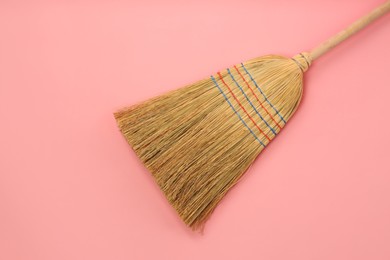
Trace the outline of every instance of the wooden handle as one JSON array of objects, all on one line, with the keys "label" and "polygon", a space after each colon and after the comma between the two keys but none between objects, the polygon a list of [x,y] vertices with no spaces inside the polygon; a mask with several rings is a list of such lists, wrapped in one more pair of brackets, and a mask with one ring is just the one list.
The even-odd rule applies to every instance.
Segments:
[{"label": "wooden handle", "polygon": [[311,60],[315,60],[348,38],[368,25],[378,18],[382,16],[390,11],[390,1],[387,1],[372,11],[355,22],[345,29],[319,45],[315,48],[310,51]]}]

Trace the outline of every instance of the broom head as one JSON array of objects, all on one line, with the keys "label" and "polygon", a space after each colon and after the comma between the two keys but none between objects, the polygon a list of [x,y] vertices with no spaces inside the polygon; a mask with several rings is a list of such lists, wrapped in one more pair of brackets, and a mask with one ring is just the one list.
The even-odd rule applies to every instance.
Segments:
[{"label": "broom head", "polygon": [[301,53],[293,58],[271,55],[250,60],[222,71],[208,78],[137,105],[121,110],[114,114],[122,133],[137,155],[152,174],[168,200],[186,224],[193,229],[202,228],[205,222],[223,197],[236,183],[260,153],[280,131],[295,112],[302,97],[302,89],[303,74],[310,65],[311,61],[309,53]]}]

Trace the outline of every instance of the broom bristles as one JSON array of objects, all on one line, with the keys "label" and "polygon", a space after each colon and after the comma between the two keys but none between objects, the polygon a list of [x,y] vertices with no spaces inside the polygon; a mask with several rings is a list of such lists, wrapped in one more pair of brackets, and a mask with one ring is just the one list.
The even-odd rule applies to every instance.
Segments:
[{"label": "broom bristles", "polygon": [[310,58],[306,52],[294,57],[293,59],[272,55],[257,58],[223,71],[211,77],[132,107],[121,110],[115,114],[120,130],[137,155],[153,175],[164,194],[186,224],[194,229],[202,228],[205,222],[223,197],[237,182],[259,154],[283,127],[296,110],[302,95],[302,84],[303,72],[307,70],[310,64]]}]

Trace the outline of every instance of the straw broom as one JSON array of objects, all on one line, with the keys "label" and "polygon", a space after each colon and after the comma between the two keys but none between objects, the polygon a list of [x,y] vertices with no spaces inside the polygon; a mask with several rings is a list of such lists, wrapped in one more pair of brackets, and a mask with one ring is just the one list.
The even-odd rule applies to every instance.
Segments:
[{"label": "straw broom", "polygon": [[342,31],[309,52],[303,52],[291,58],[275,55],[270,55],[253,59],[217,73],[208,78],[134,106],[118,111],[115,115],[120,130],[137,155],[152,174],[168,200],[186,224],[195,230],[203,227],[205,222],[223,197],[237,182],[256,158],[284,127],[296,110],[301,100],[303,89],[303,75],[308,69],[312,62],[328,51],[390,10],[390,0],[383,4]]}]

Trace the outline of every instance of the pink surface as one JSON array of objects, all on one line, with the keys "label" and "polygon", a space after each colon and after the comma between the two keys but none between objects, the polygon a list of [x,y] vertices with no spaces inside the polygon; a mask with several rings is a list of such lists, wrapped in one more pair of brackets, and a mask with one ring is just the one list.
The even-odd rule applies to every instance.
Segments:
[{"label": "pink surface", "polygon": [[299,110],[286,128],[258,159],[256,163],[216,210],[202,235],[188,230],[167,202],[150,175],[140,163],[117,129],[112,113],[118,109],[185,85],[238,62],[269,53],[292,55],[311,48],[379,4],[383,0],[361,1],[249,1],[144,1],[73,1],[24,3],[13,1],[0,1],[0,259],[58,260],[65,259],[170,259],[390,259],[390,125],[388,121],[390,109],[390,16],[385,17],[315,63],[306,75],[304,98]]}]

